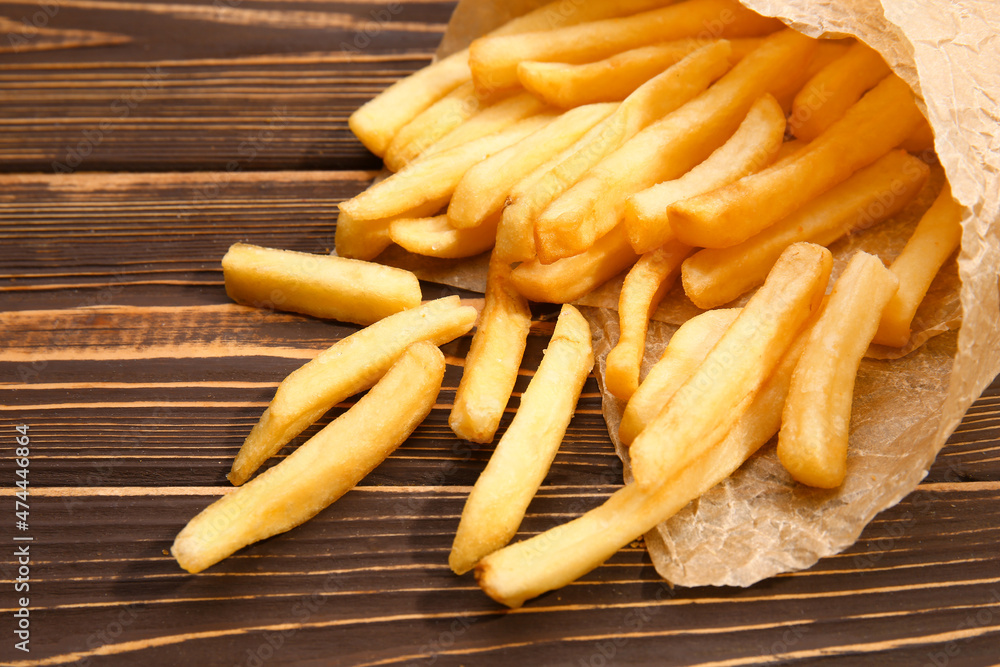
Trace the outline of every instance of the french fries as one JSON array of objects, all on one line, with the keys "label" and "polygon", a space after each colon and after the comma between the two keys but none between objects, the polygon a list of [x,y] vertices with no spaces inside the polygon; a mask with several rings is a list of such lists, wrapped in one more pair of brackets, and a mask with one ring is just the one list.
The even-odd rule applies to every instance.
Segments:
[{"label": "french fries", "polygon": [[772,225],[815,197],[848,178],[852,173],[876,160],[913,133],[924,120],[910,90],[902,80],[893,75],[886,78],[851,107],[845,115],[804,148],[788,159],[717,190],[673,204],[668,211],[669,223],[677,238],[690,245],[702,247],[728,247],[741,242]]},{"label": "french fries", "polygon": [[855,379],[861,360],[875,333],[884,308],[898,288],[898,280],[878,257],[857,251],[837,281],[820,316],[812,330],[793,374],[783,413],[777,448],[778,458],[795,480],[812,487],[835,488],[843,482],[847,467],[848,432]]},{"label": "french fries", "polygon": [[[579,64],[527,61],[519,63],[517,70],[518,79],[523,86],[550,105],[563,108],[570,108],[592,103],[621,101],[646,82],[697,49],[716,40],[701,38],[688,38],[651,45],[616,54],[603,60]],[[732,50],[731,60],[737,61],[759,45],[760,40],[756,38],[729,39]]]},{"label": "french fries", "polygon": [[535,256],[535,221],[541,212],[600,161],[658,118],[676,109],[701,92],[730,67],[731,46],[722,40],[702,47],[644,84],[625,100],[613,114],[586,134],[574,145],[529,176],[510,193],[511,204],[504,210],[498,233],[497,250],[500,256],[510,262],[532,260]]},{"label": "french fries", "polygon": [[507,544],[516,532],[527,507],[547,473],[572,417],[585,381],[594,365],[590,327],[581,314],[572,306],[564,305],[542,361],[524,393],[514,419],[499,442],[487,466],[477,481],[465,505],[449,559],[450,568],[458,574],[466,573],[484,556]]},{"label": "french fries", "polygon": [[549,264],[542,264],[537,260],[521,263],[511,272],[511,279],[517,291],[532,301],[552,303],[568,303],[580,298],[617,275],[636,262],[638,256],[633,252],[623,228],[619,227],[614,229],[586,252]]},{"label": "french fries", "polygon": [[619,428],[619,439],[628,447],[635,438],[657,415],[677,390],[691,375],[739,314],[742,309],[734,308],[707,311],[690,319],[678,328],[671,338],[661,357],[653,366],[638,388],[628,400]]},{"label": "french fries", "polygon": [[246,439],[234,461],[228,479],[236,486],[243,484],[260,465],[340,401],[372,386],[398,358],[405,348],[414,343],[427,340],[439,345],[465,334],[471,329],[477,316],[476,308],[461,305],[457,295],[429,302],[421,306],[389,316],[339,341],[287,377],[279,386],[272,401]]},{"label": "french fries", "polygon": [[699,308],[708,309],[728,303],[762,282],[783,250],[793,243],[805,241],[827,246],[853,230],[869,227],[897,214],[918,194],[928,177],[929,169],[925,163],[901,150],[894,150],[805,205],[788,217],[742,243],[726,248],[700,250],[682,264],[682,280],[686,294]]},{"label": "french fries", "polygon": [[531,315],[528,301],[514,289],[509,280],[510,268],[506,263],[491,256],[484,307],[466,359],[463,373],[449,418],[449,425],[457,437],[479,443],[488,443],[492,441],[514,386],[530,327]]},{"label": "french fries", "polygon": [[533,171],[566,149],[618,108],[618,104],[596,104],[578,107],[563,114],[523,140],[495,154],[470,168],[456,187],[447,211],[450,222],[457,228],[475,227],[495,216],[499,217],[513,188]]},{"label": "french fries", "polygon": [[[520,607],[526,600],[566,585],[597,567],[619,550],[649,531],[732,474],[778,431],[784,403],[793,369],[803,346],[801,334],[746,409],[741,412],[733,427],[718,441],[712,443],[705,453],[673,476],[659,480],[648,490],[633,481],[615,493],[606,502],[574,520],[499,550],[483,558],[476,568],[476,576],[481,589],[494,600],[511,608]],[[706,340],[696,355],[705,356],[712,344]]]},{"label": "french fries", "polygon": [[812,244],[798,243],[786,249],[764,283],[688,381],[679,388],[665,408],[633,441],[630,449],[636,482],[650,489],[659,481],[675,474],[704,453],[711,444],[720,440],[733,425],[741,411],[745,409],[822,299],[832,266],[832,256],[827,249]]},{"label": "french fries", "polygon": [[[470,45],[469,62],[477,88],[485,90],[501,90],[518,86],[517,67],[522,61],[555,61],[571,63],[588,62],[608,57],[616,53],[663,41],[707,35],[719,37],[756,37],[773,32],[781,27],[780,22],[756,14],[733,0],[688,0],[682,3],[621,18],[596,21],[544,32],[479,38]],[[710,32],[705,29],[716,22],[716,29]]]},{"label": "french fries", "polygon": [[[774,87],[780,87],[784,80],[804,77],[806,63],[815,49],[815,41],[788,29],[765,39],[759,47],[748,55],[706,91],[669,115],[644,129],[603,160],[544,210],[535,223],[536,252],[541,261],[546,263],[581,252],[622,220],[628,197],[657,183],[677,178],[706,158],[733,134],[757,98]],[[690,245],[698,245],[678,235],[681,241]]]},{"label": "french fries", "polygon": [[237,242],[231,246],[222,261],[226,293],[235,301],[247,306],[267,307],[366,325],[403,310],[419,306],[422,297],[419,282],[411,272],[377,264],[332,256],[311,254],[266,248]]},{"label": "french fries", "polygon": [[430,342],[418,342],[408,347],[374,387],[351,408],[316,434],[278,465],[209,506],[187,524],[174,541],[170,551],[184,570],[195,574],[220,561],[244,546],[288,530],[311,518],[350,490],[404,441],[432,410],[440,389],[445,369],[444,355]]},{"label": "french fries", "polygon": [[620,331],[618,341],[606,358],[605,383],[608,391],[623,400],[628,400],[638,388],[640,369],[645,349],[646,336],[649,320],[665,294],[672,286],[680,271],[681,263],[694,249],[679,243],[669,243],[655,251],[642,256],[629,272],[624,281],[619,298],[619,311]]},{"label": "french fries", "polygon": [[960,246],[962,231],[961,225],[962,207],[951,198],[950,186],[946,183],[930,209],[925,213],[900,255],[893,262],[890,269],[899,281],[899,288],[886,306],[873,342],[902,348],[910,338],[912,320],[931,283],[945,261]]},{"label": "french fries", "polygon": [[342,210],[339,211],[335,231],[335,245],[338,256],[361,260],[372,260],[393,243],[388,230],[392,222],[397,219],[411,217],[421,218],[436,214],[441,207],[438,201],[430,201],[415,208],[406,214],[380,219],[356,219]]},{"label": "french fries", "polygon": [[772,95],[766,94],[755,102],[733,135],[704,161],[677,179],[660,183],[633,195],[625,201],[624,224],[634,251],[646,254],[673,239],[673,234],[667,219],[667,208],[673,203],[729,184],[770,164],[774,159],[783,142],[786,122],[784,114]]},{"label": "french fries", "polygon": [[474,256],[490,249],[494,244],[499,216],[494,216],[492,220],[473,228],[457,229],[451,224],[447,214],[428,218],[397,219],[390,224],[389,233],[391,240],[409,252],[429,257],[454,259]]}]

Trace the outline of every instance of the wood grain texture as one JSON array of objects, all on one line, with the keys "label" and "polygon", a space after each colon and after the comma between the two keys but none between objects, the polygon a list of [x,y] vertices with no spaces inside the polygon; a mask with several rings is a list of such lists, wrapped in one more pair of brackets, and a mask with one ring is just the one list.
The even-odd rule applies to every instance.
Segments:
[{"label": "wood grain texture", "polygon": [[[332,249],[336,203],[366,187],[378,166],[344,130],[345,114],[391,80],[427,61],[451,4],[410,0],[362,53],[338,53],[329,46],[354,32],[386,3],[306,0],[141,3],[112,0],[59,0],[40,38],[68,40],[68,30],[127,36],[126,42],[0,53],[0,252],[0,506],[4,506],[0,660],[2,664],[171,665],[594,665],[993,665],[1000,641],[1000,380],[993,384],[968,413],[916,492],[874,519],[853,547],[802,572],[780,576],[748,588],[670,589],[660,581],[638,542],[574,584],[508,612],[487,599],[469,576],[454,577],[446,559],[465,497],[492,449],[452,438],[446,421],[469,338],[444,346],[449,367],[437,407],[410,439],[358,487],[306,525],[245,549],[197,577],[184,574],[165,552],[185,522],[229,488],[224,478],[233,456],[283,376],[355,327],[231,303],[225,296],[219,259],[235,240],[317,253]],[[608,438],[595,379],[590,378],[562,448],[519,534],[534,535],[602,502],[621,482],[621,468]],[[156,63],[173,74],[71,174],[44,173],[72,139]],[[14,534],[31,535],[31,652],[13,650]],[[14,531],[15,426],[30,425],[30,531]],[[224,171],[242,141],[265,128],[273,100],[287,100],[290,120],[253,160]],[[554,307],[534,308],[535,322],[502,434],[548,340]],[[6,2],[0,15],[19,25],[41,5]],[[280,453],[274,462],[352,403],[350,398]],[[424,283],[424,298],[471,293]]]}]

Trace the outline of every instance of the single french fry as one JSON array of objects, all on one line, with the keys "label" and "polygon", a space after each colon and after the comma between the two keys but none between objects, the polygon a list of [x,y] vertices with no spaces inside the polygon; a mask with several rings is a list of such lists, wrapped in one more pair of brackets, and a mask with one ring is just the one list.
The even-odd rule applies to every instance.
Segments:
[{"label": "single french fry", "polygon": [[448,218],[456,228],[477,227],[487,219],[500,215],[512,189],[533,171],[573,144],[592,128],[611,114],[617,108],[618,104],[596,104],[578,107],[563,114],[521,141],[493,155],[469,169],[456,187],[448,208]]},{"label": "single french fry", "polygon": [[896,215],[920,192],[930,172],[925,163],[901,150],[894,150],[805,205],[786,218],[740,244],[726,248],[701,250],[685,260],[681,274],[685,293],[699,308],[710,309],[728,303],[763,282],[783,250],[793,243],[805,241],[827,246],[853,230],[864,229]]},{"label": "single french fry", "polygon": [[618,310],[620,326],[620,334],[617,342],[606,358],[605,382],[608,390],[622,400],[628,400],[638,388],[640,370],[645,349],[646,335],[650,318],[664,296],[674,283],[680,271],[681,263],[694,249],[679,243],[669,243],[654,251],[643,255],[627,274],[620,293]]},{"label": "single french fry", "polygon": [[393,243],[389,233],[389,227],[394,220],[406,217],[414,217],[421,218],[433,215],[441,209],[439,201],[431,201],[417,207],[406,214],[375,220],[356,219],[343,211],[339,210],[335,231],[335,245],[338,256],[362,260],[372,260]]},{"label": "single french fry", "polygon": [[591,22],[554,30],[516,35],[485,37],[475,40],[470,47],[469,62],[477,89],[500,90],[518,85],[517,66],[522,61],[555,61],[571,63],[590,62],[627,50],[664,41],[690,37],[756,37],[773,32],[781,27],[780,22],[758,15],[733,0],[689,0],[678,4],[625,17]]},{"label": "single french fry", "polygon": [[963,209],[951,196],[947,182],[929,210],[924,214],[900,255],[893,262],[890,269],[899,281],[899,288],[886,306],[873,342],[880,344],[901,347],[909,341],[912,320],[931,283],[945,261],[960,245],[962,233],[961,221]]},{"label": "single french fry", "polygon": [[519,264],[511,273],[511,279],[516,289],[531,301],[554,303],[569,303],[580,298],[634,264],[638,258],[629,244],[623,228],[619,227],[614,229],[586,252],[546,265],[536,260]]},{"label": "single french fry", "polygon": [[740,412],[748,405],[822,299],[832,266],[832,256],[827,248],[800,242],[789,247],[781,256],[765,282],[688,381],[678,389],[664,409],[633,441],[630,450],[636,481],[645,488],[653,487],[661,480],[671,477],[704,453],[711,444],[720,440],[733,425]]},{"label": "single french fry", "polygon": [[547,473],[570,422],[584,384],[594,365],[590,329],[586,319],[572,306],[564,304],[542,361],[524,393],[514,419],[498,443],[489,462],[477,481],[465,505],[449,558],[449,565],[458,575],[467,572],[484,556],[507,544],[516,532],[530,502]]},{"label": "single french fry", "polygon": [[351,408],[316,434],[278,465],[247,484],[218,500],[194,517],[177,536],[170,551],[184,570],[195,574],[222,560],[244,546],[288,530],[310,519],[350,490],[395,450],[429,414],[434,405],[442,383],[445,367],[444,355],[431,343],[419,342],[408,347],[374,387]]},{"label": "single french fry", "polygon": [[499,216],[494,216],[492,220],[474,228],[456,229],[451,225],[447,215],[441,215],[437,217],[404,219],[395,220],[389,227],[390,239],[411,253],[437,258],[454,259],[474,256],[489,250],[494,244]]},{"label": "single french fry", "polygon": [[484,306],[466,359],[463,373],[449,418],[449,425],[457,437],[477,443],[488,443],[492,441],[514,386],[530,329],[531,315],[528,301],[514,289],[509,280],[510,266],[492,256],[489,268]]},{"label": "single french fry", "polygon": [[628,447],[635,438],[658,414],[681,385],[686,382],[739,314],[741,308],[708,310],[690,319],[677,329],[661,357],[652,368],[628,401],[619,428],[619,439]]},{"label": "single french fry", "polygon": [[843,482],[847,466],[848,433],[855,380],[861,360],[874,335],[883,311],[899,284],[895,275],[875,256],[857,251],[837,280],[818,320],[812,329],[801,357],[795,367],[783,413],[777,448],[778,458],[795,480],[808,485],[823,488],[835,488]]},{"label": "single french fry", "polygon": [[339,341],[284,379],[278,387],[274,397],[244,442],[233,463],[228,479],[235,485],[240,486],[270,457],[340,401],[371,387],[399,357],[407,346],[425,340],[440,345],[467,333],[472,328],[477,316],[476,308],[461,305],[456,295],[435,300],[418,307],[389,316]]},{"label": "single french fry", "polygon": [[339,205],[340,210],[355,220],[380,220],[400,216],[414,217],[411,212],[425,206],[432,206],[438,210],[448,203],[456,186],[468,169],[480,161],[528,136],[555,118],[555,114],[540,114],[515,123],[504,129],[453,148],[423,157],[402,170],[374,184],[366,190]]},{"label": "single french fry", "polygon": [[418,279],[410,271],[368,262],[327,255],[319,255],[267,248],[237,242],[231,246],[222,260],[226,294],[235,301],[248,306],[272,308],[366,325],[403,310],[420,306],[421,291]]},{"label": "single french fry", "polygon": [[[535,224],[536,253],[543,263],[584,251],[623,218],[628,197],[657,183],[677,178],[705,159],[734,133],[757,98],[788,79],[803,78],[808,57],[816,47],[816,41],[788,29],[768,38],[706,91],[669,115],[645,128],[604,159],[548,206],[538,217]],[[682,238],[689,245],[695,245]]]},{"label": "single french fry", "polygon": [[789,126],[794,136],[811,142],[839,119],[870,89],[891,73],[891,69],[878,53],[863,43],[857,42],[849,48],[846,54],[830,63],[809,80],[795,97],[789,122]]},{"label": "single french fry", "polygon": [[[398,132],[424,110],[461,85],[471,80],[468,49],[463,49],[436,62],[397,82],[355,111],[349,119],[349,127],[368,149],[378,156],[384,156],[391,142]],[[549,3],[510,21],[488,34],[496,36],[544,30],[635,13],[669,4],[672,0],[593,0],[572,6],[572,11],[566,11],[565,0],[554,0]],[[483,90],[488,95],[494,91]]]},{"label": "single french fry", "polygon": [[590,169],[651,123],[681,106],[703,91],[730,67],[731,46],[725,41],[719,41],[702,47],[644,84],[628,97],[610,117],[596,126],[562,154],[536,170],[511,191],[511,204],[504,209],[498,233],[497,252],[504,259],[511,262],[532,260],[535,256],[534,229],[536,218],[547,206],[575,183]]},{"label": "single french fry", "polygon": [[691,245],[702,247],[728,247],[741,242],[767,228],[885,154],[917,129],[923,118],[907,85],[892,74],[863,96],[844,116],[792,157],[722,188],[672,204],[668,213],[670,225],[678,239]]},{"label": "single french fry", "polygon": [[794,139],[789,141],[784,142],[779,149],[774,159],[775,164],[787,158],[801,150],[808,144],[801,139]]},{"label": "single french fry", "polygon": [[[580,64],[528,61],[519,63],[517,71],[519,81],[528,90],[552,106],[567,108],[593,103],[622,101],[644,83],[699,48],[717,40],[701,38],[688,38],[665,42],[623,52],[602,60]],[[736,62],[759,45],[761,39],[755,38],[729,39],[732,50],[731,61]]]},{"label": "single french fry", "polygon": [[731,475],[778,431],[783,407],[793,369],[803,346],[800,336],[725,436],[689,465],[670,478],[660,480],[648,490],[633,482],[619,490],[600,506],[571,521],[499,550],[482,559],[476,568],[476,576],[481,589],[494,600],[511,608],[520,607],[526,600],[567,585],[597,567],[621,549],[675,514],[691,502]]},{"label": "single french fry", "polygon": [[755,102],[734,134],[705,160],[677,179],[660,183],[633,195],[626,200],[624,222],[631,243],[636,252],[647,253],[672,240],[673,236],[667,218],[667,207],[673,203],[724,186],[765,167],[773,161],[783,142],[785,127],[785,116],[775,99],[768,93]]}]

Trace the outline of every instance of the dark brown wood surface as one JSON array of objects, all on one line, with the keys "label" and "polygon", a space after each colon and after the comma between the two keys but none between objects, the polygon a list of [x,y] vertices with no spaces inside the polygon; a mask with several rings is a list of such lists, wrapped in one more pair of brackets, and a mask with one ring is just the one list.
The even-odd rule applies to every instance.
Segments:
[{"label": "dark brown wood surface", "polygon": [[[224,294],[219,259],[237,240],[312,252],[331,250],[336,203],[366,187],[379,164],[346,131],[347,114],[385,85],[427,62],[453,6],[447,2],[197,1],[52,0],[0,4],[0,180],[0,496],[4,497],[0,663],[101,665],[652,664],[980,665],[1000,662],[1000,383],[994,383],[970,411],[917,491],[871,523],[853,547],[806,570],[742,588],[669,589],[658,578],[639,543],[572,585],[508,612],[481,594],[470,575],[455,578],[445,562],[464,499],[491,450],[454,439],[446,421],[469,338],[444,346],[450,362],[438,408],[405,444],[355,490],[299,529],[250,547],[197,577],[184,574],[166,552],[180,527],[224,490],[230,461],[283,376],[354,328],[350,326],[233,305]],[[573,506],[598,504],[616,488],[621,473],[602,419],[596,381],[589,380],[565,443],[521,530],[526,536],[568,519]],[[15,437],[23,424],[31,437],[29,531],[15,529]],[[516,390],[522,391],[545,346],[552,309],[541,307]],[[30,592],[16,593],[15,536],[30,536]],[[15,650],[18,597],[30,597],[30,654]],[[426,284],[427,298],[455,291]],[[306,436],[345,408],[340,405]]]}]

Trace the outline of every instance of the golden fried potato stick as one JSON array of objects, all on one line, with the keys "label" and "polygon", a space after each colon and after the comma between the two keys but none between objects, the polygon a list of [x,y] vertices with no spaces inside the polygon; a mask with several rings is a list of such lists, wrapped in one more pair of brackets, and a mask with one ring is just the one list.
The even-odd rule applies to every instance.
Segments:
[{"label": "golden fried potato stick", "polygon": [[857,251],[837,280],[818,320],[811,331],[804,350],[795,368],[783,413],[777,448],[778,458],[794,479],[804,484],[821,488],[834,488],[843,483],[847,466],[848,433],[855,380],[861,360],[874,335],[883,311],[899,284],[895,275],[875,256]]},{"label": "golden fried potato stick", "polygon": [[500,36],[489,36],[474,40],[469,49],[469,63],[476,87],[485,90],[501,90],[519,85],[517,74],[518,64],[524,61],[555,61],[571,63],[592,62],[620,52],[655,43],[689,37],[755,37],[765,35],[781,28],[780,22],[760,16],[733,0],[689,0],[677,4],[625,17],[592,22],[548,31]]},{"label": "golden fried potato stick", "polygon": [[417,207],[408,213],[377,220],[359,220],[340,210],[335,229],[335,245],[337,254],[342,257],[364,260],[371,260],[376,257],[392,243],[389,232],[389,227],[394,220],[412,217],[422,218],[434,215],[442,208],[438,201],[431,201]]},{"label": "golden fried potato stick", "polygon": [[932,151],[935,149],[933,131],[926,119],[921,126],[911,135],[898,146],[903,149],[915,154],[920,154],[926,151]]},{"label": "golden fried potato stick", "polygon": [[[519,63],[517,71],[519,81],[528,90],[552,106],[567,108],[593,103],[622,101],[644,83],[699,48],[717,40],[702,38],[688,38],[665,42],[623,52],[602,60],[580,64],[527,61]],[[760,44],[760,38],[729,39],[732,50],[731,61],[736,62]]]},{"label": "golden fried potato stick", "polygon": [[869,90],[890,74],[891,70],[879,54],[863,43],[855,42],[842,57],[835,60],[815,74],[803,87],[795,97],[789,125],[793,135],[807,141],[812,141],[839,119]]},{"label": "golden fried potato stick", "polygon": [[620,328],[619,340],[606,357],[605,383],[608,390],[622,400],[628,400],[638,388],[640,370],[645,350],[646,335],[649,321],[665,294],[673,285],[680,271],[682,261],[692,252],[692,248],[678,242],[671,242],[641,257],[626,276],[620,293],[618,309]]},{"label": "golden fried potato stick", "polygon": [[492,441],[514,386],[531,324],[531,312],[527,300],[517,292],[509,282],[510,266],[491,256],[484,305],[466,360],[463,373],[449,418],[449,425],[457,437],[477,443],[488,443]]},{"label": "golden fried potato stick", "polygon": [[567,303],[577,300],[620,273],[636,262],[638,257],[631,248],[623,228],[617,227],[596,243],[588,251],[544,266],[537,260],[521,263],[511,272],[511,279],[517,291],[532,301],[552,303]]},{"label": "golden fried potato stick", "polygon": [[672,240],[673,236],[667,218],[667,207],[673,203],[724,186],[765,167],[773,161],[783,142],[785,127],[785,115],[771,94],[765,94],[755,102],[734,134],[705,160],[677,179],[660,183],[634,194],[625,201],[624,225],[634,249],[639,253],[647,253]]},{"label": "golden fried potato stick", "polygon": [[626,446],[631,445],[635,438],[658,414],[681,385],[687,381],[742,310],[738,308],[708,310],[690,319],[678,328],[670,340],[660,359],[654,365],[638,388],[628,401],[619,428],[619,438]]},{"label": "golden fried potato stick", "polygon": [[731,475],[777,432],[793,368],[802,348],[801,334],[746,409],[742,411],[733,427],[719,440],[713,442],[706,452],[670,478],[659,480],[653,487],[646,489],[633,482],[620,489],[600,506],[571,521],[499,550],[482,559],[476,567],[476,576],[481,589],[494,600],[511,608],[520,607],[526,600],[567,585],[600,565],[622,548],[651,530]]},{"label": "golden fried potato stick", "polygon": [[[734,133],[758,97],[774,88],[781,88],[788,79],[802,79],[810,56],[816,48],[816,41],[787,29],[768,38],[706,91],[669,115],[645,128],[608,156],[550,204],[537,218],[535,225],[536,254],[545,263],[584,251],[623,219],[627,197],[658,183],[677,178],[704,160]],[[681,238],[687,245],[698,245]]]},{"label": "golden fried potato stick", "polygon": [[498,233],[497,252],[504,259],[511,262],[528,261],[535,257],[534,228],[536,218],[548,205],[582,177],[591,168],[652,122],[676,109],[706,89],[711,83],[730,68],[731,47],[728,42],[720,41],[702,47],[641,86],[623,102],[610,117],[593,128],[575,144],[528,176],[510,192],[511,204],[504,209]]},{"label": "golden fried potato stick", "polygon": [[[355,111],[349,119],[349,127],[368,149],[378,156],[384,156],[389,145],[398,132],[424,110],[459,86],[471,80],[468,49],[463,49],[426,67],[397,82]],[[565,0],[556,0],[508,22],[488,34],[492,36],[538,31],[619,16],[644,11],[667,4],[674,0],[590,0],[584,3],[575,3],[571,11],[566,11]]]},{"label": "golden fried potato stick", "polygon": [[893,75],[886,78],[857,102],[844,116],[792,157],[722,188],[671,205],[668,215],[670,224],[677,238],[688,244],[701,247],[728,247],[741,242],[765,229],[822,193],[846,179],[857,170],[872,163],[913,133],[924,120],[910,90],[902,80]]},{"label": "golden fried potato stick", "polygon": [[495,215],[492,219],[477,227],[461,229],[456,229],[451,224],[446,214],[434,217],[424,218],[401,219],[393,221],[388,229],[391,240],[411,253],[437,258],[454,259],[475,256],[488,250],[494,245],[499,215]]},{"label": "golden fried potato stick", "polygon": [[367,325],[400,311],[420,306],[421,291],[418,279],[410,271],[368,262],[327,255],[319,255],[267,248],[236,242],[229,249],[222,261],[226,292],[231,299],[244,305],[276,309]]},{"label": "golden fried potato stick", "polygon": [[674,475],[700,456],[727,433],[740,413],[744,410],[822,300],[832,265],[832,255],[825,247],[799,242],[789,247],[781,256],[765,282],[688,381],[678,389],[664,409],[633,441],[630,450],[636,482],[648,488]]},{"label": "golden fried potato stick", "polygon": [[873,343],[901,347],[909,341],[912,320],[931,283],[943,264],[960,245],[962,233],[961,221],[963,213],[962,206],[951,197],[950,186],[946,183],[930,209],[924,214],[900,255],[893,262],[890,269],[899,281],[899,288],[884,310]]},{"label": "golden fried potato stick", "polygon": [[413,217],[410,212],[424,206],[432,206],[438,210],[448,203],[455,188],[462,177],[469,168],[493,154],[520,141],[554,119],[555,114],[539,114],[516,123],[502,130],[448,150],[425,156],[411,164],[406,168],[376,183],[354,197],[339,204],[340,210],[355,220],[379,220],[399,216]]},{"label": "golden fried potato stick", "polygon": [[590,328],[586,320],[573,306],[564,305],[541,363],[522,396],[515,417],[497,445],[489,462],[477,481],[465,504],[449,558],[450,568],[459,575],[467,572],[484,556],[504,546],[515,535],[530,502],[547,474],[572,417],[583,386],[594,365]]},{"label": "golden fried potato stick", "polygon": [[175,539],[170,551],[182,568],[191,573],[197,573],[222,560],[244,546],[288,530],[310,519],[350,490],[399,446],[429,414],[439,393],[445,369],[444,355],[430,342],[420,342],[409,346],[375,386],[351,408],[316,434],[283,461],[260,476],[210,505],[190,521]]},{"label": "golden fried potato stick", "polygon": [[728,303],[763,282],[782,251],[792,243],[805,241],[827,246],[853,230],[864,229],[896,215],[921,191],[930,171],[925,163],[901,150],[893,150],[869,166],[859,170],[845,181],[819,196],[783,220],[745,241],[729,248],[701,250],[687,259],[682,266],[682,281],[686,295],[700,308],[709,309]]},{"label": "golden fried potato stick", "polygon": [[438,345],[443,344],[467,333],[476,321],[477,311],[471,306],[462,306],[457,295],[434,300],[418,307],[389,316],[341,340],[292,373],[282,381],[269,405],[246,439],[234,461],[228,479],[236,486],[243,484],[260,465],[339,402],[372,386],[411,344],[426,340]]},{"label": "golden fried potato stick", "polygon": [[508,197],[515,186],[533,171],[569,147],[618,108],[618,104],[608,103],[582,106],[568,111],[523,140],[493,155],[469,169],[456,187],[448,208],[448,216],[453,226],[460,228],[477,227],[487,219],[500,215]]}]

